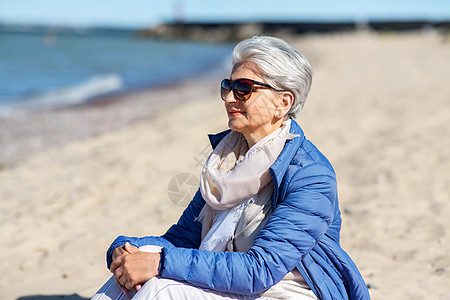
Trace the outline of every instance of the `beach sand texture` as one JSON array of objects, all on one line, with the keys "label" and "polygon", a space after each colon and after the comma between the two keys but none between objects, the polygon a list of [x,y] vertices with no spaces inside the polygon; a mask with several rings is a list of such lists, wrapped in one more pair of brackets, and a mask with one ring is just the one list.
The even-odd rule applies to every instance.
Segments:
[{"label": "beach sand texture", "polygon": [[[0,299],[48,299],[36,297],[43,294],[54,300],[59,295],[72,295],[72,299],[90,298],[110,275],[105,266],[105,252],[112,240],[119,234],[137,236],[162,234],[180,215],[186,202],[174,197],[177,185],[170,181],[188,176],[196,182],[209,150],[206,134],[226,129],[226,116],[218,92],[218,80],[200,81],[203,86],[184,84],[158,90],[130,94],[104,105],[10,117],[0,116],[3,138],[1,147],[11,153],[17,148],[21,155],[3,157],[0,172],[0,271]],[[372,299],[450,299],[450,176],[450,40],[433,32],[389,33],[379,34],[360,32],[292,38],[288,39],[310,59],[315,72],[311,94],[298,120],[306,134],[331,161],[337,173],[341,209],[343,216],[342,245],[354,260],[370,288]],[[38,133],[25,128],[37,120],[42,128]],[[162,98],[167,104],[149,107],[149,101]],[[190,194],[190,186],[183,186],[179,192]],[[121,126],[110,126],[116,119]],[[41,145],[35,149],[33,143]]]}]

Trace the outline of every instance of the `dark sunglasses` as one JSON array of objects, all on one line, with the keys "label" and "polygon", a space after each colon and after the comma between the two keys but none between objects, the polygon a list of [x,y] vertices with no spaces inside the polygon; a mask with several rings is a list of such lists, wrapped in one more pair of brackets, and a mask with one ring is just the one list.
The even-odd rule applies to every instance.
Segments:
[{"label": "dark sunglasses", "polygon": [[224,102],[231,89],[233,92],[234,98],[237,100],[244,101],[248,100],[254,90],[254,86],[257,85],[273,89],[279,91],[268,84],[249,79],[244,78],[240,78],[233,81],[229,79],[223,79],[221,83],[221,97]]}]

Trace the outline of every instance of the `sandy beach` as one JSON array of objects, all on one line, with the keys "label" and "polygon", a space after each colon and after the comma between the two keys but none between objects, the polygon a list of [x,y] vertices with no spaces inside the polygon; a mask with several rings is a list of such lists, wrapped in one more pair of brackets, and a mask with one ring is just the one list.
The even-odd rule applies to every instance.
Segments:
[{"label": "sandy beach", "polygon": [[[110,275],[105,264],[105,251],[117,235],[161,235],[181,214],[209,151],[207,134],[226,130],[226,116],[218,92],[219,78],[209,78],[157,89],[121,95],[96,104],[44,112],[18,112],[0,116],[0,250],[0,299],[44,300],[67,299],[80,300],[89,299]],[[343,247],[354,260],[369,287],[372,299],[450,299],[450,229],[448,222],[450,211],[450,38],[433,31],[404,33],[376,33],[364,32],[292,37],[287,39],[310,59],[314,70],[312,91],[298,120],[308,137],[331,161],[337,173],[340,204],[343,220],[341,239]]]}]

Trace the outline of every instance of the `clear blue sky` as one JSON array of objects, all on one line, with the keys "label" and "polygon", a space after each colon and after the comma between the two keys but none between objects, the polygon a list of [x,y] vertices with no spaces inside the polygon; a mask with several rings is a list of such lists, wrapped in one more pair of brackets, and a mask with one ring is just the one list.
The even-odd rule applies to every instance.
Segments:
[{"label": "clear blue sky", "polygon": [[312,0],[235,0],[221,1],[211,0],[207,1],[195,0],[0,0],[0,23],[39,24],[80,26],[103,25],[109,26],[140,27],[151,26],[166,21],[173,21],[175,15],[182,16],[187,21],[284,21],[347,20],[401,19],[450,20],[450,0]]}]

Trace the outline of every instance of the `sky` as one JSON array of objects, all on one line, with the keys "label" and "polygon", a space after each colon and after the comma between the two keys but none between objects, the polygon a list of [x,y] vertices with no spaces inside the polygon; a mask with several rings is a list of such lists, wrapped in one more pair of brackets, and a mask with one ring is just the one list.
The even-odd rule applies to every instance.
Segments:
[{"label": "sky", "polygon": [[207,1],[197,0],[0,0],[0,23],[54,25],[75,26],[79,27],[92,26],[105,26],[139,28],[152,26],[177,19],[187,21],[215,21],[228,22],[263,21],[352,21],[387,20],[450,20],[450,0],[301,0],[235,0],[221,1],[211,0]]}]

